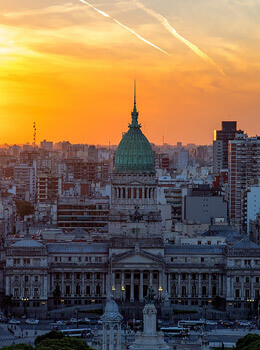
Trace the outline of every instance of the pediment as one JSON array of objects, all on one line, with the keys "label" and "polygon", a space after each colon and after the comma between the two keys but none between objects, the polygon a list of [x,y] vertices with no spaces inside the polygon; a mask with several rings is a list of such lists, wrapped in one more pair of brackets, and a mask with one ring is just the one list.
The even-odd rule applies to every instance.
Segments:
[{"label": "pediment", "polygon": [[143,187],[143,183],[142,182],[134,181],[130,181],[132,182],[128,182],[127,185],[130,186],[138,186],[142,185]]},{"label": "pediment", "polygon": [[131,264],[135,263],[142,264],[152,264],[150,263],[164,264],[164,260],[162,256],[160,255],[155,255],[145,252],[141,250],[133,250],[117,255],[113,256],[112,261],[112,262],[123,263],[127,263]]}]

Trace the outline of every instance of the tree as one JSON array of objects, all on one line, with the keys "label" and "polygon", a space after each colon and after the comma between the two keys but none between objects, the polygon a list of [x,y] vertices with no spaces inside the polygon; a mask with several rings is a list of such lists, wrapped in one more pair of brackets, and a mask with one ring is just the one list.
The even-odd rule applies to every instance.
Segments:
[{"label": "tree", "polygon": [[53,292],[53,297],[55,301],[56,307],[57,308],[61,297],[61,293],[59,285],[57,284]]},{"label": "tree", "polygon": [[67,338],[66,336],[61,339],[46,339],[42,341],[37,345],[35,349],[38,350],[90,350],[91,348],[86,344],[84,340],[68,337]]},{"label": "tree", "polygon": [[1,348],[0,349],[1,350],[34,350],[34,348],[30,345],[26,345],[28,344],[20,343],[22,344],[18,344],[9,346],[5,346]]},{"label": "tree", "polygon": [[60,332],[56,331],[52,331],[48,333],[41,336],[38,336],[35,340],[35,349],[38,350],[91,350],[92,348],[87,345],[84,341],[80,339],[72,338],[66,336]]},{"label": "tree", "polygon": [[27,201],[21,200],[16,199],[15,204],[16,202],[17,211],[23,221],[24,217],[24,216],[29,215],[34,213],[34,207],[31,203]]},{"label": "tree", "polygon": [[236,344],[236,350],[256,350],[260,349],[260,335],[250,333],[245,336],[239,339]]},{"label": "tree", "polygon": [[62,334],[62,333],[55,330],[52,330],[52,331],[40,336],[36,337],[35,341],[34,342],[35,346],[39,344],[42,341],[46,339],[60,339],[64,338],[64,334]]},{"label": "tree", "polygon": [[13,303],[12,298],[13,297],[12,294],[10,295],[4,295],[3,299],[2,300],[2,306],[4,309],[5,315],[8,315],[9,313],[10,308],[11,308]]}]

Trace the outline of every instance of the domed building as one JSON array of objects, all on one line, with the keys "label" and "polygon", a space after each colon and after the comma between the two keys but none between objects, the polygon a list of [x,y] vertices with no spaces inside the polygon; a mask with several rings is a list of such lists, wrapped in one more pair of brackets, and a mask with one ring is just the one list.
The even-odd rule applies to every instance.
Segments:
[{"label": "domed building", "polygon": [[[155,235],[161,234],[161,215],[156,206],[156,183],[154,163],[154,153],[148,140],[142,132],[138,119],[139,114],[136,107],[136,94],[134,94],[134,107],[131,115],[133,120],[129,125],[129,130],[124,135],[117,149],[115,157],[115,163],[112,181],[112,198],[109,229],[110,235],[122,234],[131,235],[131,233],[137,234],[137,232]],[[139,228],[136,227],[136,223],[140,223]],[[141,226],[141,222],[146,223]],[[130,224],[134,222],[134,227]]]}]

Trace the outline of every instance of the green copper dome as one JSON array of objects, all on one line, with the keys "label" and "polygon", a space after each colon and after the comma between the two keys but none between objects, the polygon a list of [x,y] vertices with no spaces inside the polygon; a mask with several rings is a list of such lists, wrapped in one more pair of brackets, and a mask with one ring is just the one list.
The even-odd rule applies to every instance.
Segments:
[{"label": "green copper dome", "polygon": [[138,124],[138,113],[136,107],[136,100],[134,97],[134,107],[132,113],[132,122],[129,126],[129,130],[123,137],[117,149],[115,159],[115,165],[114,172],[119,173],[155,173],[154,164],[154,155],[150,144],[148,140],[144,135],[141,130],[141,124]]}]

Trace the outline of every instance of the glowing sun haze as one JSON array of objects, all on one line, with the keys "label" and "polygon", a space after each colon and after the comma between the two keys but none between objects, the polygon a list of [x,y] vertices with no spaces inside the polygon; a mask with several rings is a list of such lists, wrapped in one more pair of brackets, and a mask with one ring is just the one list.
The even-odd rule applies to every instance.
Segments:
[{"label": "glowing sun haze", "polygon": [[133,80],[137,79],[137,105],[144,132],[151,142],[161,144],[163,134],[166,142],[174,144],[179,141],[201,144],[210,143],[213,137],[213,130],[220,127],[221,120],[238,120],[238,127],[247,131],[249,135],[260,134],[259,106],[260,102],[260,0],[139,0],[111,0],[87,1],[99,11],[78,0],[0,0],[0,143],[24,143],[32,140],[32,121],[37,123],[37,142],[46,139],[55,141],[68,140],[74,143],[106,144],[119,142],[122,132],[126,131],[133,103]]}]

